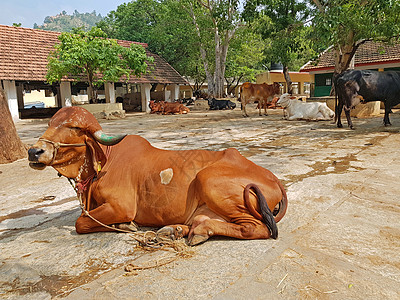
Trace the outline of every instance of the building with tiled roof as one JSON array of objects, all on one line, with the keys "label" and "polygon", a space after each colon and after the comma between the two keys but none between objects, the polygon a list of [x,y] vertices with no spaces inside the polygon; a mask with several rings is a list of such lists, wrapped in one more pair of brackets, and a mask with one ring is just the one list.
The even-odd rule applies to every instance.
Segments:
[{"label": "building with tiled roof", "polygon": [[[368,41],[360,45],[355,54],[354,61],[354,69],[366,69],[383,71],[386,70],[400,70],[400,44],[386,44],[370,41]],[[314,76],[314,83],[313,96],[317,97],[324,96],[328,96],[330,92],[332,83],[332,76],[334,71],[335,59],[335,54],[332,47],[330,47],[322,53],[320,55],[315,61],[311,61],[304,65],[300,70],[300,72],[308,72]]]},{"label": "building with tiled roof", "polygon": [[[58,37],[61,33],[55,32],[25,28],[0,25],[0,77],[1,83],[6,93],[14,119],[18,113],[24,106],[25,89],[29,91],[37,89],[47,89],[51,91],[59,90],[60,92],[56,92],[57,96],[56,106],[61,107],[65,105],[66,98],[71,98],[71,88],[70,81],[66,80],[54,85],[49,85],[45,82],[45,78],[47,71],[48,56],[54,45],[59,42]],[[115,102],[116,92],[121,85],[128,83],[136,86],[136,90],[140,90],[142,94],[142,108],[150,99],[150,90],[152,85],[159,84],[165,87],[165,92],[169,91],[170,96],[173,100],[179,98],[179,86],[189,84],[186,80],[170,65],[163,59],[147,50],[147,44],[141,43],[137,43],[143,45],[146,49],[146,54],[154,58],[154,63],[149,64],[150,73],[144,74],[141,77],[131,76],[127,82],[123,79],[118,83],[108,83],[104,88],[106,101],[111,103]],[[127,47],[133,42],[119,40],[118,43]]]}]

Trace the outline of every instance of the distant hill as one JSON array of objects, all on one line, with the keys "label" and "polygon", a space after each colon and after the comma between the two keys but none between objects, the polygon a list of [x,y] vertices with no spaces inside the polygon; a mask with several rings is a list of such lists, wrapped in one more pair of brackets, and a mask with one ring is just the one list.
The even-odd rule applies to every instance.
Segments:
[{"label": "distant hill", "polygon": [[40,29],[50,31],[67,32],[71,31],[72,28],[77,27],[82,27],[86,30],[88,30],[92,27],[98,22],[104,18],[99,14],[97,15],[95,10],[91,13],[79,13],[76,9],[73,14],[74,15],[69,15],[64,11],[59,14],[55,16],[47,16],[44,20],[44,25],[38,25],[35,23],[33,27],[35,29]]}]

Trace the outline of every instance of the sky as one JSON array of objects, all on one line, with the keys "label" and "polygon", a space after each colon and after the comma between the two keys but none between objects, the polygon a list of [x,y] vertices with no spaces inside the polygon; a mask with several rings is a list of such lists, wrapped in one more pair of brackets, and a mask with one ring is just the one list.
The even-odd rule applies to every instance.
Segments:
[{"label": "sky", "polygon": [[41,26],[46,16],[55,16],[65,10],[70,16],[76,9],[79,13],[93,12],[94,9],[98,15],[100,13],[104,18],[111,10],[115,10],[119,5],[123,3],[129,2],[129,0],[69,0],[64,1],[54,0],[1,0],[0,11],[0,25],[11,25],[14,23],[21,23],[22,27],[33,28],[34,22]]}]

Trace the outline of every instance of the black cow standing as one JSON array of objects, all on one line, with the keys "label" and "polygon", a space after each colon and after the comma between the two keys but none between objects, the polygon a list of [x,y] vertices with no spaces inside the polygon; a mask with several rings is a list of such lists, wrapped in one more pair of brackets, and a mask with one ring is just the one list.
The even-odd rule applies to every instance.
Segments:
[{"label": "black cow standing", "polygon": [[388,71],[382,72],[366,70],[348,70],[338,75],[335,81],[335,86],[336,94],[338,99],[335,110],[337,121],[337,127],[341,128],[343,127],[340,116],[343,108],[347,119],[348,125],[353,130],[353,124],[350,117],[350,109],[354,107],[360,102],[381,101],[384,103],[385,108],[384,125],[386,126],[391,125],[389,118],[389,113],[391,112],[391,108],[400,103],[400,72],[392,71]]}]

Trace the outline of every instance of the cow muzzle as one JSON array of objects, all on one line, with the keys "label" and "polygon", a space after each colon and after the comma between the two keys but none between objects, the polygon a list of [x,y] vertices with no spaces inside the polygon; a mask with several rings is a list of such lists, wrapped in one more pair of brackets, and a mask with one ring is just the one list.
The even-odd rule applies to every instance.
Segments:
[{"label": "cow muzzle", "polygon": [[42,144],[41,148],[35,145],[28,150],[28,154],[29,164],[32,168],[41,170],[48,166],[52,165],[56,158],[58,151],[59,147],[82,147],[87,145],[85,143],[71,144],[56,142],[42,138],[39,138],[38,145]]},{"label": "cow muzzle", "polygon": [[47,165],[39,161],[40,156],[46,151],[40,148],[33,148],[33,147],[28,150],[28,154],[29,166],[34,169],[41,170],[43,170],[46,166]]}]

